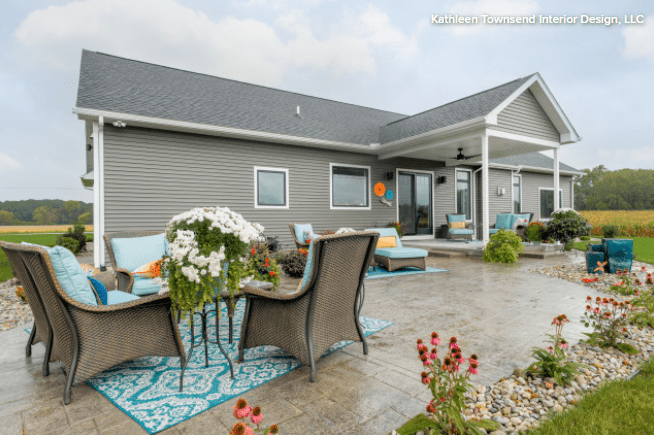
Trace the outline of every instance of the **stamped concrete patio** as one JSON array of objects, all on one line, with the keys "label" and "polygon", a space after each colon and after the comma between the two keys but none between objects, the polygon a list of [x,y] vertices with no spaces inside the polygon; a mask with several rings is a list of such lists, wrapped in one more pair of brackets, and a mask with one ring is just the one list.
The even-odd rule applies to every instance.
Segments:
[{"label": "stamped concrete patio", "polygon": [[[587,287],[528,271],[527,268],[581,261],[581,256],[566,256],[546,260],[521,259],[518,265],[487,264],[471,258],[459,259],[428,258],[428,266],[450,269],[448,273],[424,274],[367,281],[363,315],[394,321],[394,325],[369,337],[369,355],[363,356],[361,343],[355,343],[324,358],[318,364],[317,382],[310,384],[308,369],[302,367],[242,395],[250,402],[263,408],[264,424],[278,423],[283,434],[386,434],[423,410],[430,397],[420,380],[421,364],[415,353],[415,340],[436,331],[445,339],[457,335],[465,357],[475,352],[480,358],[480,375],[472,378],[475,383],[487,385],[511,374],[515,367],[525,367],[530,361],[530,347],[541,344],[545,333],[552,332],[550,321],[558,314],[565,313],[573,321],[563,330],[566,338],[573,342],[580,338],[583,328],[578,321],[585,305],[585,295],[596,295]],[[25,358],[24,349],[28,337],[22,327],[0,334],[0,433],[7,434],[45,434],[145,434],[140,426],[87,384],[75,385],[71,405],[64,406],[61,398],[65,380],[60,364],[51,364],[51,376],[41,377],[43,346],[35,346],[32,358]],[[160,433],[172,434],[228,433],[235,422],[231,410],[234,399]]]}]

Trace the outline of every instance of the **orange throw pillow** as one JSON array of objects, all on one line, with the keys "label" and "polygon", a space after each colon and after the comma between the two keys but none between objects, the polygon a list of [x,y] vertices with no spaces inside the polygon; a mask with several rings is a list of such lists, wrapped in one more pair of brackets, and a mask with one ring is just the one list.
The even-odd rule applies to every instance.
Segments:
[{"label": "orange throw pillow", "polygon": [[161,266],[162,260],[157,260],[146,264],[140,267],[133,271],[133,274],[143,278],[155,278],[161,276]]},{"label": "orange throw pillow", "polygon": [[463,221],[459,222],[451,222],[450,225],[450,229],[465,229],[465,222]]},{"label": "orange throw pillow", "polygon": [[378,241],[377,245],[377,249],[384,248],[393,248],[397,247],[396,240],[395,236],[385,236],[379,238]]}]

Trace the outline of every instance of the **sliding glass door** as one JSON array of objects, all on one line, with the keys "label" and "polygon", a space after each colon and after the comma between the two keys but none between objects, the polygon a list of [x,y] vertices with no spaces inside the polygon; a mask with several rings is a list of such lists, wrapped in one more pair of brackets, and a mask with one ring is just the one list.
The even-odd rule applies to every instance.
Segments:
[{"label": "sliding glass door", "polygon": [[397,197],[399,213],[399,223],[403,226],[403,236],[429,235],[433,235],[433,216],[432,187],[433,183],[432,174],[426,173],[403,171],[399,171],[398,176],[398,188]]}]

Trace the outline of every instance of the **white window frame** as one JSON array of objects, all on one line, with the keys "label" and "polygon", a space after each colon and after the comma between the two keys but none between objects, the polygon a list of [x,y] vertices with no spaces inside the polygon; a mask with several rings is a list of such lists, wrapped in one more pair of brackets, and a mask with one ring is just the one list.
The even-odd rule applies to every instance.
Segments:
[{"label": "white window frame", "polygon": [[[363,165],[344,164],[336,163],[330,163],[329,172],[329,198],[330,210],[371,210],[372,197],[371,184],[372,182],[371,177],[372,179],[371,167]],[[368,172],[367,182],[368,202],[368,206],[333,206],[333,167],[349,167],[353,168],[366,169]]]},{"label": "white window frame", "polygon": [[436,230],[435,218],[436,206],[434,198],[435,198],[435,190],[434,186],[435,178],[435,173],[432,171],[409,169],[396,168],[395,173],[395,197],[394,197],[396,204],[396,221],[399,221],[399,172],[408,172],[430,174],[431,176],[431,181],[432,223],[432,234],[421,235],[403,236],[402,235],[401,240],[411,240],[434,239]]},{"label": "white window frame", "polygon": [[[538,190],[538,211],[539,221],[542,222],[548,222],[552,219],[550,218],[543,218],[541,215],[541,191],[550,191],[554,192],[554,188],[547,188],[539,187]],[[562,208],[563,198],[562,193],[563,189],[559,188],[560,196],[560,203],[559,208]],[[556,211],[556,206],[555,209]]]},{"label": "white window frame", "polygon": [[[280,168],[266,167],[254,166],[254,205],[255,209],[290,209],[289,180],[289,176],[288,169],[284,168]],[[258,200],[259,200],[258,191],[258,171],[277,172],[283,172],[285,175],[285,205],[259,205]]]},{"label": "white window frame", "polygon": [[472,169],[462,168],[455,168],[454,181],[454,196],[455,214],[461,214],[457,209],[457,185],[458,183],[457,172],[461,171],[465,171],[470,173],[470,206],[471,218],[466,220],[467,223],[473,222],[474,217],[473,204],[475,200],[473,196],[473,173]]},{"label": "white window frame", "polygon": [[[513,211],[513,207],[515,202],[515,198],[513,189],[515,185],[514,177],[519,177],[520,199],[519,197],[520,203],[520,208],[519,213],[522,213],[522,209],[523,201],[522,202],[523,192],[522,178],[521,174],[518,174],[512,173],[511,180],[512,202],[512,213]],[[540,202],[540,197],[539,200]]]}]

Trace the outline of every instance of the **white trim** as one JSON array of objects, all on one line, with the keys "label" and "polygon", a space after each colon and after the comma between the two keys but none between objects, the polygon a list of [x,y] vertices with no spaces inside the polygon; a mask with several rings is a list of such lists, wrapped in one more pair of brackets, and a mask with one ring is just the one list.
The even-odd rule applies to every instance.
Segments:
[{"label": "white trim", "polygon": [[512,202],[512,212],[514,212],[513,209],[515,201],[515,198],[513,190],[515,182],[514,181],[514,177],[519,177],[520,181],[519,180],[520,196],[520,208],[519,213],[522,213],[522,207],[523,201],[522,203],[523,191],[522,178],[521,174],[515,173],[512,170],[511,175],[511,180]]},{"label": "white trim", "polygon": [[489,192],[489,138],[485,134],[482,138],[481,151],[482,149],[482,169],[481,173],[482,177],[482,241],[485,245],[489,242],[490,234]]},{"label": "white trim", "polygon": [[[554,191],[561,190],[560,185],[559,159],[558,154],[558,149],[555,148],[553,151],[553,175],[554,179],[553,186]],[[562,207],[562,198],[560,202],[555,201],[555,207],[554,211],[555,211]]]},{"label": "white trim", "polygon": [[496,137],[504,139],[518,141],[546,147],[551,148],[559,148],[560,144],[559,142],[527,136],[503,131],[495,130],[492,128],[488,128],[487,131],[489,137]]},{"label": "white trim", "polygon": [[[498,169],[517,170],[521,170],[525,172],[548,173],[553,173],[553,169],[521,165],[514,165],[494,163],[489,163],[489,167]],[[559,170],[560,174],[565,175],[571,176],[575,176],[583,174],[582,172],[563,170]],[[477,162],[471,165],[476,166],[481,164]]]},{"label": "white trim", "polygon": [[349,151],[370,154],[377,154],[378,148],[366,145],[295,136],[227,127],[183,121],[129,114],[124,113],[81,108],[73,108],[73,113],[78,115],[78,119],[93,120],[102,115],[107,123],[119,120],[130,126],[162,129],[167,130],[237,138],[287,144]]},{"label": "white trim", "polygon": [[433,239],[435,236],[435,204],[434,197],[435,193],[434,191],[435,173],[432,171],[396,168],[395,172],[396,184],[395,190],[396,212],[396,222],[399,222],[399,172],[420,173],[431,174],[431,181],[430,185],[431,193],[432,233],[430,234],[403,236],[402,235],[401,240],[416,240]]},{"label": "white trim", "polygon": [[[372,196],[371,186],[372,182],[371,177],[372,177],[371,170],[371,166],[360,165],[346,164],[334,163],[330,162],[329,173],[329,200],[330,210],[371,210]],[[339,167],[349,167],[356,168],[367,169],[368,173],[367,181],[368,183],[367,189],[368,195],[368,203],[367,207],[359,206],[333,206],[333,169],[334,166]]]},{"label": "white trim", "polygon": [[491,124],[497,125],[497,118],[500,112],[503,110],[529,88],[541,107],[543,109],[559,132],[561,143],[571,143],[581,140],[571,123],[561,108],[539,73],[535,73],[522,85],[492,111],[486,117],[486,121]]},{"label": "white trim", "polygon": [[[258,166],[254,166],[254,209],[289,209],[290,207],[289,196],[290,198],[289,189],[289,176],[288,169],[282,168],[262,167]],[[279,173],[283,172],[285,175],[285,205],[258,205],[258,171],[278,172]]]},{"label": "white trim", "polygon": [[93,143],[94,165],[94,207],[94,263],[95,267],[103,267],[105,264],[105,246],[103,237],[105,232],[104,225],[105,224],[104,201],[104,121],[103,117],[99,117],[98,121],[93,122]]},{"label": "white trim", "polygon": [[471,218],[466,220],[466,222],[472,222],[474,219],[473,210],[472,206],[475,200],[473,196],[473,170],[468,168],[461,168],[455,167],[454,176],[454,196],[455,210],[455,214],[461,214],[457,209],[457,195],[458,191],[457,186],[458,182],[457,171],[465,171],[470,173],[470,210]]},{"label": "white trim", "polygon": [[[554,188],[540,187],[538,189],[538,221],[543,222],[547,222],[551,220],[551,216],[550,218],[543,218],[541,215],[541,191],[545,190],[546,191],[550,191],[554,192]],[[560,201],[561,205],[563,203],[562,190],[563,189],[559,189],[560,195]],[[553,211],[557,209],[556,206],[556,197],[555,199],[555,207]]]}]

